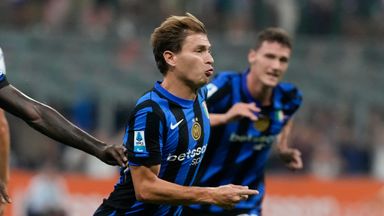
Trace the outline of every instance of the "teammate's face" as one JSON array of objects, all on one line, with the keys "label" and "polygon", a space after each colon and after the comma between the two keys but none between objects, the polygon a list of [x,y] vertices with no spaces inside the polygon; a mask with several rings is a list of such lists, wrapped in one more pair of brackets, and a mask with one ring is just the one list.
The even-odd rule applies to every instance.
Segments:
[{"label": "teammate's face", "polygon": [[291,53],[291,49],[277,42],[264,41],[261,45],[258,50],[252,50],[249,52],[248,59],[253,77],[259,82],[264,85],[271,87],[275,87],[282,78],[288,68],[288,64]]},{"label": "teammate's face", "polygon": [[209,83],[209,79],[213,74],[213,64],[214,60],[211,54],[211,45],[206,34],[191,34],[185,38],[181,51],[175,55],[175,62],[174,67],[176,75],[180,79],[184,81],[189,85],[193,87],[200,87],[205,84]]}]

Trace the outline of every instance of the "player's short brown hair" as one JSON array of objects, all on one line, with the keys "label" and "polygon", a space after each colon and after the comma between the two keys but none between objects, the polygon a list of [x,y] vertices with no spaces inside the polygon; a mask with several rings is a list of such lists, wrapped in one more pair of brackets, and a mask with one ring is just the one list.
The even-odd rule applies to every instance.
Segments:
[{"label": "player's short brown hair", "polygon": [[168,65],[163,57],[163,53],[168,50],[175,53],[181,51],[182,46],[185,39],[188,35],[195,33],[199,33],[208,34],[203,23],[190,13],[186,13],[186,16],[171,16],[164,21],[159,27],[157,27],[151,35],[151,42],[156,63],[158,68],[162,74],[165,74],[168,69]]},{"label": "player's short brown hair", "polygon": [[281,28],[274,27],[270,27],[260,32],[257,37],[256,43],[254,49],[258,50],[264,41],[273,42],[277,42],[291,49],[292,49],[292,40],[288,33],[283,29]]}]

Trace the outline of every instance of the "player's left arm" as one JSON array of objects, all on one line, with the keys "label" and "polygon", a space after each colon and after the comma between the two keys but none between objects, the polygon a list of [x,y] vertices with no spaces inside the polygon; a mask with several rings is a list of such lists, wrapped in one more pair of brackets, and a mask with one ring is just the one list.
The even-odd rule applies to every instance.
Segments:
[{"label": "player's left arm", "polygon": [[5,206],[4,204],[12,202],[8,195],[7,190],[7,185],[9,178],[9,158],[10,138],[8,122],[2,109],[0,109],[0,216],[3,215]]},{"label": "player's left arm", "polygon": [[286,124],[280,134],[278,135],[277,140],[277,147],[278,153],[280,157],[288,168],[292,170],[298,170],[303,168],[303,164],[301,156],[301,152],[297,149],[289,147],[288,142],[289,136],[290,136],[293,125],[293,121],[291,118]]}]

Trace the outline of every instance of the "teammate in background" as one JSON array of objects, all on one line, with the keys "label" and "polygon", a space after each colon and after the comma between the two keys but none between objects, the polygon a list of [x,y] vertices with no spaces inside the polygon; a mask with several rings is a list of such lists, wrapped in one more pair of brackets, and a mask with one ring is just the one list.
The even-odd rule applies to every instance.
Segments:
[{"label": "teammate in background", "polygon": [[137,102],[136,106],[129,119],[124,139],[124,143],[128,152],[129,169],[121,169],[121,176],[113,191],[110,195],[96,211],[94,215],[102,216],[107,215],[121,216],[126,215],[144,216],[181,215],[183,205],[198,203],[215,204],[225,208],[230,208],[240,201],[247,199],[249,195],[257,194],[257,190],[249,190],[247,186],[229,185],[214,187],[192,187],[199,166],[207,147],[210,130],[209,116],[205,104],[207,89],[201,87],[208,82],[213,73],[213,59],[211,53],[211,47],[204,24],[187,12],[186,16],[172,16],[167,19],[151,34],[151,41],[155,59],[158,68],[163,75],[163,81],[155,83],[153,89],[144,94]]},{"label": "teammate in background", "polygon": [[201,216],[208,215],[248,215],[257,216],[261,215],[261,205],[265,190],[264,181],[264,170],[272,145],[276,140],[279,154],[289,168],[295,170],[303,168],[302,162],[299,150],[288,147],[287,143],[292,125],[292,117],[299,107],[302,100],[302,95],[294,85],[280,81],[287,70],[292,48],[291,39],[284,30],[277,28],[267,28],[259,34],[255,45],[248,53],[249,68],[242,73],[229,71],[221,73],[208,85],[208,95],[207,104],[210,114],[212,133],[206,155],[202,162],[196,182],[198,186],[216,186],[224,184],[235,184],[246,185],[253,189],[257,189],[261,193],[246,200],[242,201],[232,210],[228,210],[212,205],[193,205],[184,210],[184,215],[197,215]]},{"label": "teammate in background", "polygon": [[[124,166],[127,160],[124,152],[125,148],[121,145],[109,145],[93,137],[70,122],[54,109],[46,105],[32,99],[21,92],[9,83],[6,78],[5,72],[6,72],[2,49],[0,47],[0,108],[22,119],[33,128],[51,138],[59,142],[81,150],[95,156],[104,162],[111,165],[119,165]],[[5,203],[11,203],[6,191],[6,185],[7,179],[0,179],[0,206]],[[2,142],[0,148],[2,154],[8,155],[8,146],[7,142]],[[1,167],[8,167],[8,156],[5,156],[1,155],[0,160]],[[0,132],[8,133],[7,134],[1,134],[9,138],[9,133],[5,130]]]},{"label": "teammate in background", "polygon": [[2,216],[4,211],[5,206],[4,203],[10,202],[10,199],[7,194],[6,190],[6,186],[8,182],[9,178],[9,170],[8,161],[10,145],[10,136],[8,122],[5,115],[4,111],[0,108],[0,216]]}]

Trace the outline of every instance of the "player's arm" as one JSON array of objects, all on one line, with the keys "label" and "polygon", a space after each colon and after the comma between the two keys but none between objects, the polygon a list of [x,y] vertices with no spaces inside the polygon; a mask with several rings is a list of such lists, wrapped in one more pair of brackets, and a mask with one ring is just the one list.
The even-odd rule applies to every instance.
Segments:
[{"label": "player's arm", "polygon": [[0,109],[0,215],[3,215],[3,213],[5,206],[4,204],[12,202],[11,201],[6,191],[8,181],[9,179],[9,157],[10,139],[8,123],[6,118],[2,109]]},{"label": "player's arm", "polygon": [[210,113],[210,125],[213,126],[217,126],[229,123],[233,121],[237,120],[241,118],[248,118],[252,121],[256,121],[258,119],[256,113],[260,112],[260,109],[254,104],[256,103],[236,103],[226,112],[222,114]]},{"label": "player's arm", "polygon": [[42,133],[62,143],[84,151],[95,156],[106,163],[113,165],[124,165],[127,160],[124,153],[124,148],[121,146],[108,145],[102,141],[98,140],[74,125],[70,122],[54,109],[27,96],[11,85],[6,85],[0,89],[0,106],[6,111],[22,119],[32,127]]},{"label": "player's arm", "polygon": [[254,195],[258,193],[258,191],[249,189],[245,186],[232,185],[228,185],[217,187],[191,187],[178,185],[161,179],[157,177],[160,169],[160,165],[155,165],[150,167],[142,166],[130,166],[130,169],[133,181],[136,197],[137,200],[151,203],[159,203],[175,205],[187,205],[195,203],[208,204],[212,204],[220,206],[224,208],[233,208],[235,204],[242,200],[246,200],[249,195]]},{"label": "player's arm", "polygon": [[288,143],[288,139],[290,135],[293,125],[293,120],[289,120],[277,138],[277,148],[280,158],[283,160],[287,167],[293,170],[297,170],[302,168],[303,167],[303,163],[301,157],[301,152],[297,149],[289,147]]}]

